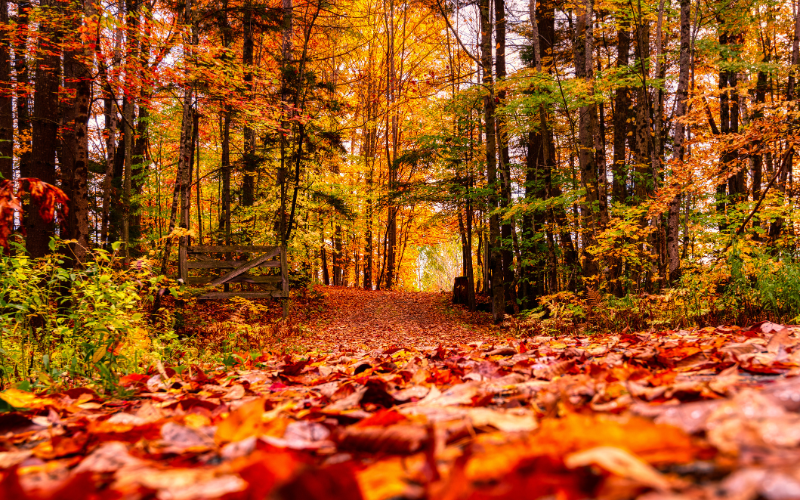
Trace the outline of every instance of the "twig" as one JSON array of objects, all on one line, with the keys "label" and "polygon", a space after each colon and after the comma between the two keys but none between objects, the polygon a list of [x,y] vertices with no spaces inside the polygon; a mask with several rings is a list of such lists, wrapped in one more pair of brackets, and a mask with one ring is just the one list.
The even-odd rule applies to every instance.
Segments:
[{"label": "twig", "polygon": [[444,18],[447,26],[453,34],[456,40],[467,55],[471,59],[476,63],[481,64],[481,61],[475,56],[471,53],[461,40],[457,32],[453,27],[445,10],[440,0],[436,0],[436,4]]}]

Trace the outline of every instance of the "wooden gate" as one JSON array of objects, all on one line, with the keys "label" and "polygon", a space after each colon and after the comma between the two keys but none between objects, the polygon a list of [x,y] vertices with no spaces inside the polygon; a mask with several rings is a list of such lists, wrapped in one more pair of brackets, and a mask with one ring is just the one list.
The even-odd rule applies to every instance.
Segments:
[{"label": "wooden gate", "polygon": [[[286,248],[282,246],[197,246],[179,246],[179,276],[186,284],[212,286],[225,285],[225,291],[208,292],[200,296],[199,300],[225,299],[233,297],[240,297],[249,299],[268,298],[284,298],[284,312],[289,293],[289,286],[286,253]],[[257,285],[263,289],[262,291],[229,291],[227,285],[235,283],[249,283]],[[251,275],[249,272],[258,268],[279,268],[279,274],[263,275]],[[220,270],[220,275],[190,276],[189,272],[200,270]],[[248,260],[241,259],[246,253],[250,255]],[[216,257],[208,254],[223,255],[223,257]]]}]

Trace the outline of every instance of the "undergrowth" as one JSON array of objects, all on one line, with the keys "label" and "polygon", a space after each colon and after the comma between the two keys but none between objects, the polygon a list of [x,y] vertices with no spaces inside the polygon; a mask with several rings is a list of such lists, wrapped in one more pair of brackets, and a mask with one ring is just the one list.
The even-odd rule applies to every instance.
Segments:
[{"label": "undergrowth", "polygon": [[156,360],[167,361],[175,348],[176,338],[170,327],[169,315],[156,316],[148,322],[148,300],[162,285],[163,279],[152,272],[148,261],[140,260],[125,268],[116,254],[119,247],[115,244],[113,251],[94,250],[83,266],[75,269],[65,266],[64,247],[53,244],[54,253],[39,259],[30,259],[20,247],[15,248],[17,255],[0,254],[0,377],[2,387],[21,382],[40,389],[85,382],[90,383],[107,392],[115,392],[120,375],[139,371]]},{"label": "undergrowth", "polygon": [[157,372],[167,365],[179,370],[195,365],[212,369],[252,365],[252,360],[266,350],[299,351],[300,343],[310,334],[305,325],[309,317],[321,312],[323,295],[312,287],[293,293],[294,313],[286,322],[281,320],[281,303],[271,301],[254,301],[238,298],[225,302],[198,302],[186,287],[153,271],[154,261],[142,257],[125,266],[116,243],[111,251],[93,250],[81,268],[71,269],[66,263],[66,245],[53,241],[53,253],[38,259],[28,257],[21,245],[12,246],[12,251],[0,253],[0,390],[13,386],[34,390],[57,390],[64,387],[89,386],[103,392],[124,395],[119,386],[119,379],[127,374]]},{"label": "undergrowth", "polygon": [[779,323],[800,323],[800,263],[791,255],[774,255],[756,247],[734,246],[724,258],[693,263],[685,267],[679,282],[673,287],[664,289],[659,293],[629,293],[621,297],[606,293],[585,293],[563,292],[541,297],[537,308],[520,313],[510,324],[519,335],[562,334],[569,331],[583,334],[601,331],[637,331],[711,326],[724,324],[745,325],[767,320]]},{"label": "undergrowth", "polygon": [[[148,259],[140,259],[124,266],[115,246],[112,251],[94,250],[81,268],[66,267],[64,253],[67,249],[54,243],[54,253],[39,259],[30,259],[19,246],[15,255],[0,254],[0,388],[18,385],[34,390],[53,390],[76,385],[90,386],[107,393],[121,394],[118,381],[123,375],[157,371],[168,365],[178,370],[197,365],[217,370],[248,366],[266,350],[290,353],[302,351],[304,342],[312,333],[309,327],[326,307],[323,294],[312,286],[293,291],[288,321],[281,320],[280,302],[237,299],[225,302],[197,302],[185,287],[154,272]],[[658,330],[729,324],[744,325],[763,320],[785,323],[800,322],[800,263],[791,255],[775,255],[759,249],[735,246],[721,259],[685,265],[680,282],[657,293],[630,293],[619,298],[605,292],[562,292],[540,298],[539,307],[510,318],[504,326],[519,336]],[[489,320],[480,313],[471,313],[469,321]],[[161,296],[159,310],[154,310],[154,297]]]}]

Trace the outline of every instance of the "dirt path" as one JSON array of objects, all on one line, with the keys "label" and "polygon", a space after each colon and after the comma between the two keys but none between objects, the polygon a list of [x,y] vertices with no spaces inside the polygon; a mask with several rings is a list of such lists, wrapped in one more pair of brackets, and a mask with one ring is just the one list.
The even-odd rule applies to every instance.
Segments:
[{"label": "dirt path", "polygon": [[328,349],[365,348],[371,349],[396,345],[420,347],[434,347],[440,344],[458,344],[479,341],[497,341],[501,333],[491,322],[488,313],[471,313],[459,307],[453,307],[450,303],[450,295],[441,293],[386,291],[368,291],[351,288],[329,287],[318,288],[325,296],[320,312],[308,325],[313,332],[311,343]]}]

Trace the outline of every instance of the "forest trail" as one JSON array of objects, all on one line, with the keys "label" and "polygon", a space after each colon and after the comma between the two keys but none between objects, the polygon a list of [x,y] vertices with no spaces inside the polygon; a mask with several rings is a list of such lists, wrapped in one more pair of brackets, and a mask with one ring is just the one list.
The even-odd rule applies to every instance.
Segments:
[{"label": "forest trail", "polygon": [[472,313],[451,304],[451,295],[447,293],[388,291],[369,291],[355,288],[335,287],[320,287],[316,289],[324,294],[323,304],[319,315],[310,319],[309,328],[315,333],[311,343],[319,343],[319,347],[344,349],[361,348],[375,349],[392,346],[423,347],[435,347],[441,344],[452,345],[481,341],[499,341],[500,330],[492,324],[489,313]]}]

